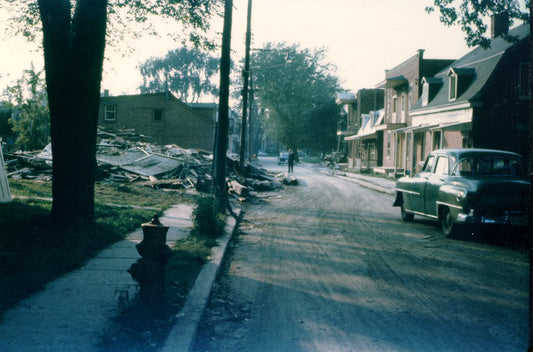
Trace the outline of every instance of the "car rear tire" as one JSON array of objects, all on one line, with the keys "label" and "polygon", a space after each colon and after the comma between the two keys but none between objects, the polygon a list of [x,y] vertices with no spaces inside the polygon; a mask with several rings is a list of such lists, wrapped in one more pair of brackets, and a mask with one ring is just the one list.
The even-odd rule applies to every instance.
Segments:
[{"label": "car rear tire", "polygon": [[408,222],[412,222],[414,218],[414,214],[407,211],[405,209],[402,203],[401,208],[401,217],[403,221]]}]

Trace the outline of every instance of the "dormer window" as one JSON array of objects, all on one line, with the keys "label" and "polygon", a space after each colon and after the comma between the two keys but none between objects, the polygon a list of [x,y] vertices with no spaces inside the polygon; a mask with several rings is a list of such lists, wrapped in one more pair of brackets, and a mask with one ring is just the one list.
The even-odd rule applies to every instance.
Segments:
[{"label": "dormer window", "polygon": [[440,89],[442,85],[442,78],[427,77],[422,78],[422,106],[427,106],[432,100],[436,95]]},{"label": "dormer window", "polygon": [[428,84],[427,82],[423,84],[422,97],[422,106],[427,106],[427,105],[429,101],[429,82]]},{"label": "dormer window", "polygon": [[475,77],[475,69],[471,68],[455,68],[451,67],[448,72],[449,86],[449,100],[454,101],[466,91],[469,87]]},{"label": "dormer window", "polygon": [[457,96],[457,81],[458,83],[457,75],[455,74],[453,74],[449,76],[449,100],[451,101],[456,100]]}]

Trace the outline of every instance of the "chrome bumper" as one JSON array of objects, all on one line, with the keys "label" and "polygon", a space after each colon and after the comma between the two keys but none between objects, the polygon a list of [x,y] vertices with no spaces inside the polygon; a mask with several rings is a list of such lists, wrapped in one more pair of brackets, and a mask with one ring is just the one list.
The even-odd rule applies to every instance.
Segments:
[{"label": "chrome bumper", "polygon": [[456,222],[460,223],[479,224],[499,224],[515,226],[527,226],[529,222],[528,216],[526,212],[520,211],[510,211],[501,216],[482,216],[476,215],[475,211],[470,211],[469,215],[465,213],[460,213],[457,215]]}]

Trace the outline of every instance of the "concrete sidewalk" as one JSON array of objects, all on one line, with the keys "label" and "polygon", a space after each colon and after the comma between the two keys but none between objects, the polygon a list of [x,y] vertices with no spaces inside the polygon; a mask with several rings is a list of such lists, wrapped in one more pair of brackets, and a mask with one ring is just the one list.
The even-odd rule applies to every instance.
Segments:
[{"label": "concrete sidewalk", "polygon": [[[137,284],[126,270],[140,257],[135,247],[142,239],[142,232],[140,228],[121,241],[102,251],[84,266],[48,284],[45,289],[24,300],[15,308],[7,312],[0,323],[0,351],[55,351],[98,351],[98,345],[108,329],[112,319],[120,314],[120,298],[134,297]],[[225,235],[219,241],[216,258],[205,266],[209,275],[204,274],[200,288],[195,287],[193,304],[187,302],[187,320],[198,321],[206,302],[220,262],[236,222],[229,216]],[[189,205],[180,204],[168,209],[160,219],[161,223],[169,227],[167,242],[170,246],[177,240],[188,236],[192,225],[191,215],[193,208]],[[173,332],[166,346],[173,346],[172,351],[187,350],[195,334],[196,324],[191,324],[190,329],[179,334]]]},{"label": "concrete sidewalk", "polygon": [[364,187],[380,192],[392,195],[396,194],[395,193],[395,188],[396,182],[393,180],[385,178],[372,176],[356,173],[349,172],[337,171],[335,176],[345,179],[358,184]]}]

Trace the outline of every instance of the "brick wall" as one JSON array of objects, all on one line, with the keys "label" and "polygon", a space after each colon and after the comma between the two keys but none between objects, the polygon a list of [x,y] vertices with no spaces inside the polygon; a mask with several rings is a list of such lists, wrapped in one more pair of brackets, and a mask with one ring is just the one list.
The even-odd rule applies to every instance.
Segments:
[{"label": "brick wall", "polygon": [[[99,119],[99,125],[105,127],[113,129],[135,129],[136,133],[152,137],[154,142],[158,144],[175,144],[184,148],[204,149],[209,151],[213,150],[215,122],[209,118],[196,113],[188,106],[169,93],[156,93],[152,94],[133,95],[110,97],[102,97],[100,102]],[[113,114],[108,114],[106,119],[106,107],[114,108],[114,119],[109,119]]]}]

